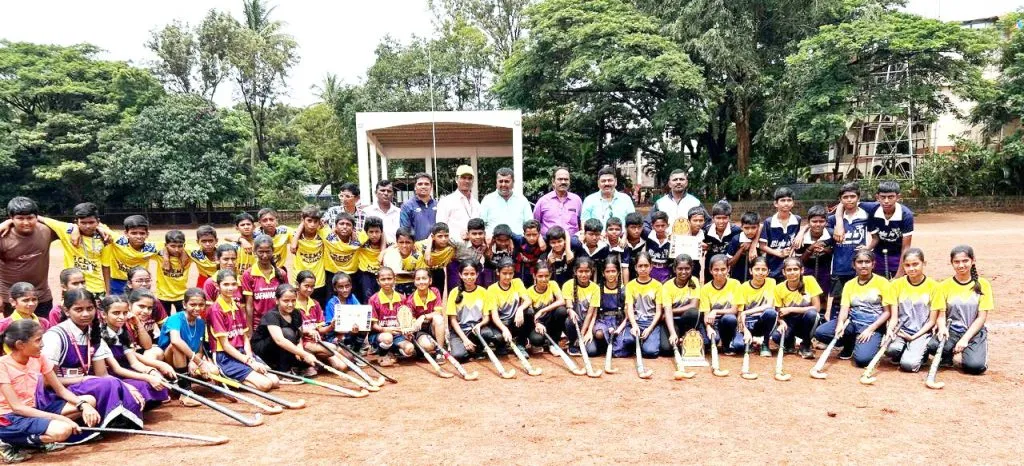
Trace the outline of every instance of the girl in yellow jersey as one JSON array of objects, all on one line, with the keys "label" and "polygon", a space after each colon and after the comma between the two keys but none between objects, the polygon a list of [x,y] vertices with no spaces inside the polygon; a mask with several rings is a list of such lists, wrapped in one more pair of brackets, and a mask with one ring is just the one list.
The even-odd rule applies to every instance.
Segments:
[{"label": "girl in yellow jersey", "polygon": [[[522,282],[519,278],[514,278],[515,270],[515,264],[509,256],[499,260],[496,266],[498,281],[488,287],[490,317],[496,327],[509,333],[506,338],[511,337],[509,344],[517,344],[524,353],[527,339],[533,330],[534,322],[534,315],[530,299]],[[499,354],[507,353],[507,348],[499,347]]]},{"label": "girl in yellow jersey", "polygon": [[446,311],[449,321],[449,342],[452,356],[460,360],[465,360],[471,356],[478,357],[484,357],[478,339],[471,333],[480,332],[484,338],[496,344],[502,344],[501,335],[496,335],[488,328],[484,328],[484,317],[488,300],[487,291],[476,283],[481,265],[475,261],[464,261],[459,264],[460,283],[448,296]]},{"label": "girl in yellow jersey", "polygon": [[918,248],[910,248],[903,253],[902,262],[904,275],[890,282],[895,303],[894,317],[889,319],[888,333],[895,337],[886,350],[893,363],[898,363],[901,370],[909,372],[919,371],[926,357],[927,350],[931,345],[931,338],[938,314],[945,306],[939,282],[925,275],[925,257],[923,251]]},{"label": "girl in yellow jersey", "polygon": [[943,281],[941,287],[945,300],[945,310],[939,314],[939,322],[948,322],[948,326],[940,325],[938,331],[938,339],[946,341],[940,353],[944,364],[952,364],[954,354],[962,354],[962,371],[968,374],[979,375],[987,371],[987,330],[985,326],[988,313],[994,309],[993,293],[989,281],[978,276],[973,248],[966,245],[960,245],[953,248],[950,255],[954,276]]},{"label": "girl in yellow jersey", "polygon": [[713,256],[709,263],[711,270],[712,281],[701,287],[700,292],[700,310],[705,316],[705,324],[712,331],[707,333],[711,344],[721,342],[726,355],[735,352],[736,348],[743,349],[742,334],[738,332],[737,309],[741,303],[740,284],[737,280],[729,278],[728,256],[722,254]]},{"label": "girl in yellow jersey", "polygon": [[542,351],[546,342],[545,333],[555,341],[560,338],[565,326],[565,320],[568,316],[564,300],[557,283],[552,282],[552,269],[546,261],[540,261],[535,265],[533,286],[526,289],[526,293],[530,300],[533,311],[534,329],[530,336],[531,349],[535,352]]},{"label": "girl in yellow jersey", "polygon": [[[892,296],[890,284],[882,277],[873,273],[875,258],[871,250],[858,250],[853,258],[856,276],[843,286],[839,316],[819,326],[815,334],[817,341],[830,342],[834,336],[840,339],[837,345],[844,347],[839,355],[840,359],[854,359],[854,364],[858,367],[866,367],[880,347],[886,322],[891,314],[891,309],[895,302]],[[838,327],[839,322],[846,322],[845,327]]]},{"label": "girl in yellow jersey", "polygon": [[359,303],[366,303],[375,294],[379,291],[379,287],[376,276],[381,264],[381,253],[387,246],[383,233],[383,221],[376,217],[367,217],[364,222],[364,228],[367,238],[360,246],[358,253],[358,271],[355,277],[354,294]]},{"label": "girl in yellow jersey", "polygon": [[639,337],[641,344],[642,357],[653,358],[659,356],[661,344],[661,329],[659,324],[661,309],[657,304],[658,299],[661,289],[661,283],[651,277],[652,262],[650,256],[645,252],[641,252],[635,262],[637,277],[628,283],[625,290],[625,307],[626,315],[630,328],[628,332],[623,332],[626,322],[620,325],[618,333],[621,337],[623,349],[627,351],[635,347],[635,339]]},{"label": "girl in yellow jersey", "polygon": [[[760,354],[764,357],[771,357],[768,341],[779,318],[774,305],[774,297],[775,279],[768,277],[769,270],[766,258],[758,256],[750,264],[751,279],[741,285],[738,315],[738,327],[743,332],[743,344],[760,345]],[[763,337],[755,342],[754,336]],[[743,347],[736,350],[743,351]]]},{"label": "girl in yellow jersey", "polygon": [[[595,357],[599,352],[593,338],[593,328],[596,317],[596,310],[600,303],[600,291],[597,285],[593,283],[591,279],[594,269],[594,261],[588,257],[582,255],[577,257],[575,263],[574,278],[563,284],[562,289],[562,295],[566,302],[568,317],[564,323],[564,332],[568,340],[568,354],[576,356],[581,355],[578,341],[582,341],[588,354]],[[577,324],[582,335],[578,335],[576,329]],[[559,338],[553,338],[557,342]]]},{"label": "girl in yellow jersey", "polygon": [[786,280],[774,286],[774,299],[779,318],[777,329],[772,338],[778,341],[785,335],[784,341],[780,342],[780,350],[789,351],[795,346],[795,338],[801,338],[799,353],[805,359],[813,358],[814,354],[811,345],[811,335],[819,317],[819,312],[823,290],[813,275],[804,275],[804,268],[799,257],[793,256],[783,261],[783,274]]},{"label": "girl in yellow jersey", "polygon": [[675,258],[673,266],[674,277],[663,284],[660,295],[659,302],[663,313],[667,331],[662,332],[662,353],[671,353],[673,347],[679,343],[679,335],[696,328],[702,334],[706,345],[709,342],[701,325],[699,304],[700,286],[697,281],[692,275],[693,267],[690,255],[684,254]]}]

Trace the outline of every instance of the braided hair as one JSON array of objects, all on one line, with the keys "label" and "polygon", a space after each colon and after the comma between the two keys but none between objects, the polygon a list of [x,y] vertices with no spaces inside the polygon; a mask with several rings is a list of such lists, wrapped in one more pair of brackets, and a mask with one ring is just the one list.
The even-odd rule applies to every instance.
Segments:
[{"label": "braided hair", "polygon": [[[62,315],[61,322],[69,318],[67,311],[76,303],[82,301],[86,301],[90,306],[94,306],[95,298],[93,294],[83,287],[76,289],[68,290],[63,293],[63,304],[65,311]],[[98,313],[94,313],[94,317],[88,328],[83,333],[87,335],[91,346],[99,345],[101,338],[101,333],[102,327]]]},{"label": "braided hair", "polygon": [[[473,261],[461,261],[458,268],[460,275],[468,268],[473,268],[479,275],[479,266],[477,262]],[[464,281],[460,279],[457,288],[458,293],[457,294],[454,303],[457,305],[462,304],[463,296],[466,292]]]},{"label": "braided hair", "polygon": [[973,291],[980,296],[983,292],[980,283],[976,265],[975,262],[975,254],[973,248],[968,245],[958,245],[951,250],[950,257],[951,260],[960,254],[964,254],[972,260],[970,271],[970,276],[973,283]]},{"label": "braided hair", "polygon": [[[803,265],[802,262],[798,256],[790,256],[783,261],[783,270],[788,267],[792,265],[796,266],[802,270]],[[798,283],[797,290],[801,296],[805,293],[805,287],[803,278],[802,273]]]},{"label": "braided hair", "polygon": [[[260,246],[269,246],[273,254],[273,247],[274,249],[273,239],[270,235],[261,234],[255,238],[253,242],[253,252]],[[273,270],[274,278],[283,283],[287,281],[282,270],[278,267],[272,257],[270,261]]]},{"label": "braided hair", "polygon": [[[125,348],[130,348],[134,346],[129,334],[127,330],[122,329],[123,331],[116,335],[109,332],[102,332],[101,335],[104,341],[111,347],[120,345]],[[106,314],[114,304],[122,303],[128,305],[129,301],[124,295],[109,295],[100,300],[99,307]]]},{"label": "braided hair", "polygon": [[574,269],[574,276],[572,280],[573,284],[573,312],[578,305],[579,305],[578,280],[575,275],[581,268],[585,266],[591,269],[594,269],[594,261],[588,256],[584,256],[576,257]]}]

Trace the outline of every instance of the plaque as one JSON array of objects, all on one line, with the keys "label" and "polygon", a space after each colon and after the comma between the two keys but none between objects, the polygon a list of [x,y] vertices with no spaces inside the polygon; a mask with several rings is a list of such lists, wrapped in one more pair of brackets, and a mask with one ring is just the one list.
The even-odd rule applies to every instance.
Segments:
[{"label": "plaque", "polygon": [[342,332],[350,332],[353,327],[357,327],[359,332],[366,332],[370,331],[370,322],[372,310],[371,306],[367,305],[337,305],[335,308],[334,322],[335,326],[335,331]]},{"label": "plaque", "polygon": [[691,234],[689,221],[684,218],[677,218],[671,227],[669,256],[670,254],[670,259],[674,259],[680,255],[685,254],[689,256],[692,260],[700,260],[701,246],[701,242],[699,238]]},{"label": "plaque", "polygon": [[406,305],[400,305],[397,314],[399,326],[403,334],[410,334],[415,330],[415,320],[411,308]]},{"label": "plaque", "polygon": [[704,345],[703,338],[699,332],[695,329],[690,329],[685,333],[682,341],[683,353],[682,357],[683,363],[686,367],[704,367],[708,366],[704,353]]}]

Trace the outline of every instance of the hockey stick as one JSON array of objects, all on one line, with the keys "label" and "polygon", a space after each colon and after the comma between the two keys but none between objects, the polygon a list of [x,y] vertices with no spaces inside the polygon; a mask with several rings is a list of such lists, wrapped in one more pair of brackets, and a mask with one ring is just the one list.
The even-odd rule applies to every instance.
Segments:
[{"label": "hockey stick", "polygon": [[301,409],[305,407],[305,400],[301,399],[293,402],[267,393],[257,389],[253,388],[231,379],[213,374],[208,374],[208,377],[212,380],[226,385],[232,388],[242,390],[262,398],[290,409]]},{"label": "hockey stick", "polygon": [[190,398],[248,427],[260,426],[263,422],[263,418],[261,413],[256,413],[251,419],[218,403],[168,381],[164,381],[164,385],[170,389],[179,393],[183,396]]},{"label": "hockey stick", "polygon": [[446,349],[437,342],[433,337],[428,335],[428,337],[433,343],[435,347],[456,370],[464,380],[477,380],[479,376],[478,371],[467,372],[463,365]]},{"label": "hockey stick", "polygon": [[744,347],[744,351],[743,360],[741,368],[741,377],[746,380],[754,380],[758,378],[758,374],[754,372],[750,372],[750,353],[749,351],[750,345],[748,342]]},{"label": "hockey stick", "polygon": [[832,340],[825,349],[814,366],[810,371],[810,377],[817,379],[823,379],[827,378],[827,373],[821,372],[825,365],[831,353],[839,339],[838,328],[843,328],[845,334],[845,328],[848,322],[847,320],[838,324],[837,327],[837,331]]},{"label": "hockey stick", "polygon": [[413,342],[416,347],[423,355],[438,376],[442,378],[450,378],[454,377],[454,375],[442,369],[437,363],[434,358],[434,355],[430,354],[420,345],[418,341],[414,337]]},{"label": "hockey stick", "polygon": [[391,383],[398,383],[397,380],[385,374],[378,368],[372,364],[363,357],[353,350],[346,345],[339,343],[338,346],[344,349],[355,359],[365,364],[377,373],[386,380]]},{"label": "hockey stick", "polygon": [[358,384],[363,388],[373,392],[379,391],[381,386],[384,382],[384,378],[382,377],[375,379],[370,376],[351,360],[338,352],[325,343],[321,341],[320,345],[329,351],[333,355],[341,360],[347,367],[358,375],[363,379],[364,383]]},{"label": "hockey stick", "polygon": [[587,371],[578,367],[569,355],[568,356],[546,332],[545,335],[551,346],[550,348],[553,354],[561,358],[567,369],[575,375],[584,375]]},{"label": "hockey stick", "polygon": [[709,324],[705,327],[711,341],[711,356],[712,358],[711,367],[713,375],[720,377],[727,377],[730,371],[721,369],[719,363],[719,358],[716,341],[714,337],[718,335],[716,333]]},{"label": "hockey stick", "polygon": [[143,435],[168,438],[172,438],[204,442],[213,445],[218,445],[226,443],[230,440],[225,437],[212,437],[172,432],[153,431],[103,427],[83,427],[78,428],[84,432],[111,433],[115,433],[133,435]]},{"label": "hockey stick", "polygon": [[887,333],[883,339],[878,350],[864,370],[859,380],[860,383],[866,385],[871,385],[878,379],[875,376],[875,370],[882,357],[886,352],[893,338]]},{"label": "hockey stick", "polygon": [[473,334],[475,335],[482,346],[488,358],[495,368],[502,379],[510,379],[514,377],[516,373],[515,369],[505,369],[498,358],[479,332],[474,331]]},{"label": "hockey stick", "polygon": [[577,322],[573,321],[574,326],[577,333],[577,343],[579,347],[584,364],[585,370],[587,375],[592,378],[600,377],[603,373],[599,370],[594,370],[590,360],[588,352],[585,345],[582,340],[582,334],[579,326]]},{"label": "hockey stick", "polygon": [[236,400],[249,404],[271,415],[281,413],[284,409],[280,406],[273,406],[265,404],[259,401],[238,393],[232,391],[215,384],[211,383],[179,373],[178,377],[209,389],[215,392]]},{"label": "hockey stick", "polygon": [[639,378],[644,379],[650,379],[653,375],[653,370],[649,370],[645,368],[643,361],[640,340],[640,336],[639,335],[634,339],[635,343],[635,362],[637,374]]}]

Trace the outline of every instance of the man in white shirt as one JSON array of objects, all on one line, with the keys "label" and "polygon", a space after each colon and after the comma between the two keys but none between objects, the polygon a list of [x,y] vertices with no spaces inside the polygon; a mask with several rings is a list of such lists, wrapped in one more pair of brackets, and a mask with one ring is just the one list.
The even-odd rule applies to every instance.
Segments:
[{"label": "man in white shirt", "polygon": [[375,202],[363,208],[364,217],[376,217],[381,219],[383,223],[383,232],[386,242],[391,243],[395,243],[395,235],[400,223],[400,215],[401,209],[392,203],[393,187],[391,182],[386,179],[382,179],[377,184],[375,190]]},{"label": "man in white shirt", "polygon": [[481,204],[477,200],[472,192],[474,176],[472,168],[466,165],[460,165],[456,171],[457,190],[441,198],[438,202],[435,221],[444,223],[448,225],[450,237],[459,240],[463,240],[467,229],[467,224],[470,219],[481,217]]},{"label": "man in white shirt", "polygon": [[514,173],[511,168],[503,167],[496,172],[497,183],[497,190],[485,196],[481,204],[481,218],[485,221],[488,237],[492,235],[496,226],[503,224],[507,225],[515,235],[523,235],[523,223],[533,218],[532,207],[527,199],[513,190],[514,182]]},{"label": "man in white shirt", "polygon": [[669,218],[669,226],[672,226],[677,218],[688,218],[688,213],[691,208],[701,206],[700,200],[687,192],[688,186],[688,174],[683,170],[677,169],[672,171],[669,177],[669,192],[656,201],[645,220],[645,225],[650,227],[650,220],[655,212],[659,211],[663,211],[667,213]]}]

